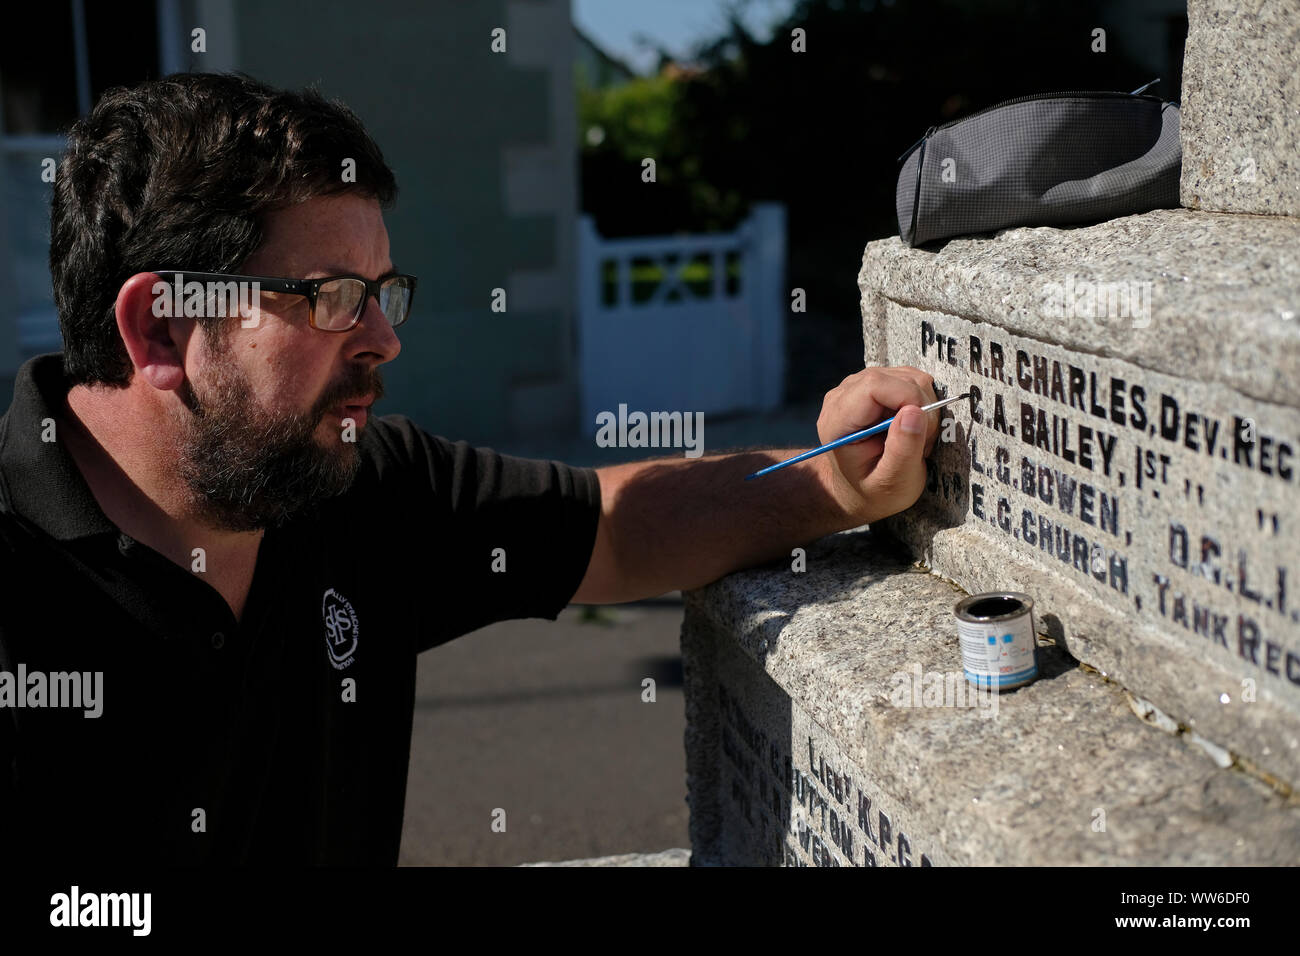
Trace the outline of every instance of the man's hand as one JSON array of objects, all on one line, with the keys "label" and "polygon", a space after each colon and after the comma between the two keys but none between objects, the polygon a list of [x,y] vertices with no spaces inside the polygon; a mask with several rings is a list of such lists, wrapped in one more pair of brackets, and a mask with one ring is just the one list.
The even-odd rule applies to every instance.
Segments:
[{"label": "man's hand", "polygon": [[876,367],[850,375],[838,387],[827,393],[817,425],[820,442],[825,444],[896,414],[896,419],[885,434],[840,447],[820,458],[827,460],[835,493],[847,512],[861,516],[861,523],[869,523],[910,507],[919,497],[927,479],[924,458],[930,454],[938,435],[938,412],[922,413],[919,407],[937,401],[931,375],[912,367]]}]

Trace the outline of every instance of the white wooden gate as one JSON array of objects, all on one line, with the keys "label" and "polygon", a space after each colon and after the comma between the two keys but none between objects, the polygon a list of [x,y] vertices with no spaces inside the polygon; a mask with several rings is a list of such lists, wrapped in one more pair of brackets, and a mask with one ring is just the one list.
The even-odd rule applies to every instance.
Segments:
[{"label": "white wooden gate", "polygon": [[[597,233],[591,216],[579,217],[579,339],[583,433],[594,429],[597,412],[617,412],[620,403],[631,411],[671,411],[717,413],[772,409],[782,402],[784,367],[784,318],[789,299],[785,284],[785,208],[779,203],[755,204],[750,215],[735,232],[707,235],[605,239]],[[703,282],[683,273],[694,272]]]}]

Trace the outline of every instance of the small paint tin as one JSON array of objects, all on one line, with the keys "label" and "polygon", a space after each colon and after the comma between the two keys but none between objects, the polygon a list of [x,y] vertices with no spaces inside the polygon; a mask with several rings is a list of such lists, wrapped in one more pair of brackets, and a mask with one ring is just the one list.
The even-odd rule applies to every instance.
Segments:
[{"label": "small paint tin", "polygon": [[989,592],[969,596],[956,604],[955,611],[966,679],[977,687],[1003,690],[1024,686],[1038,677],[1035,652],[1036,636],[1033,619],[1033,600],[1026,595],[1016,592]]}]

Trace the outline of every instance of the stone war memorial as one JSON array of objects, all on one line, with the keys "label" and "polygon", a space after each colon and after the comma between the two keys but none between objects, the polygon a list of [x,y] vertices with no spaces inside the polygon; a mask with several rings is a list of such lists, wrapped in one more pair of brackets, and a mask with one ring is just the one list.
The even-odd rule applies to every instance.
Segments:
[{"label": "stone war memorial", "polygon": [[[1073,228],[1019,228],[912,249],[896,237],[867,244],[859,276],[865,365],[913,365],[933,375],[938,396],[971,396],[946,408],[921,501],[878,526],[829,536],[784,562],[733,575],[689,594],[683,634],[692,862],[696,865],[1284,865],[1300,863],[1300,186],[1300,0],[1237,9],[1222,0],[1191,0],[1181,102],[1181,206]],[[1014,691],[977,691],[964,679],[953,606],[969,593],[1019,591],[1033,599],[1039,677]]]}]

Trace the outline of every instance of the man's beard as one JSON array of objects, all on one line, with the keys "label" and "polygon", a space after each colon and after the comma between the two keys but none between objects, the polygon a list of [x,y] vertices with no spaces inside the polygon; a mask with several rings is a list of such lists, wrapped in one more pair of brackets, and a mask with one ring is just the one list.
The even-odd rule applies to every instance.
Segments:
[{"label": "man's beard", "polygon": [[199,396],[187,378],[178,392],[190,411],[180,445],[178,471],[190,491],[190,506],[202,522],[219,531],[242,532],[281,527],[322,501],[342,494],[352,485],[361,464],[355,442],[340,440],[336,448],[322,448],[313,436],[324,414],[345,400],[372,393],[377,400],[384,392],[379,372],[357,368],[350,378],[328,389],[307,413],[276,416],[258,405],[253,388],[234,358],[222,332],[215,341],[204,332],[208,367],[211,371]]}]

